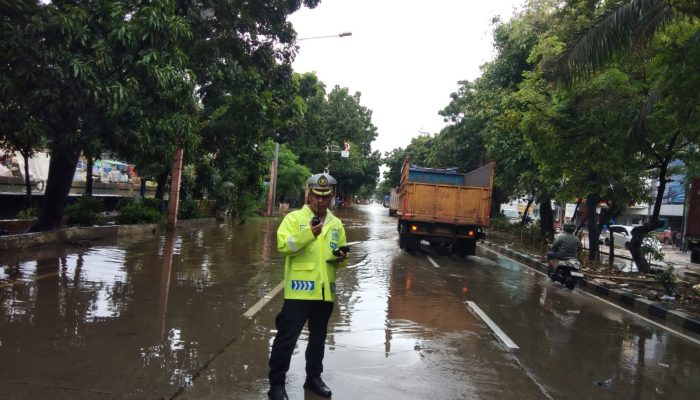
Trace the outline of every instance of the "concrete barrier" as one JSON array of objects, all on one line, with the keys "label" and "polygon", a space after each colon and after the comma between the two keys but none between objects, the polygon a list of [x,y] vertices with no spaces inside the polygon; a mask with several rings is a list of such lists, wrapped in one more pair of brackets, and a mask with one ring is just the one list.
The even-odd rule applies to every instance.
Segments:
[{"label": "concrete barrier", "polygon": [[[85,227],[74,227],[43,232],[28,233],[0,236],[0,252],[12,251],[37,247],[54,245],[69,244],[108,239],[116,239],[120,237],[129,237],[137,235],[156,234],[166,230],[167,226],[163,224],[143,224],[141,225],[116,225]],[[215,218],[206,218],[202,219],[185,220],[177,222],[177,227],[183,229],[213,225],[217,222]]]}]

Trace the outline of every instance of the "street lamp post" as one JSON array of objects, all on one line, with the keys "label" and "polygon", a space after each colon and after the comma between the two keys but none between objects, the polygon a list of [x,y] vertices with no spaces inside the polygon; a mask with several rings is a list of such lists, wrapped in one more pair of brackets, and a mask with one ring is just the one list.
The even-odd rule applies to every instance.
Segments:
[{"label": "street lamp post", "polygon": [[317,39],[328,38],[343,37],[352,36],[352,32],[345,32],[334,35],[320,36],[313,37],[309,37],[296,39],[297,42],[305,40]]}]

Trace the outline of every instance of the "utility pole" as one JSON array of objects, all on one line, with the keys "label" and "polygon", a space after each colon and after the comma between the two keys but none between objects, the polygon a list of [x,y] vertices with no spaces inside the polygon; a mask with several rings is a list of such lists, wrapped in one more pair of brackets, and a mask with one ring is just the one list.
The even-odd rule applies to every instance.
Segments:
[{"label": "utility pole", "polygon": [[274,159],[271,165],[271,172],[269,188],[268,197],[268,204],[266,214],[268,216],[272,216],[274,212],[274,204],[276,200],[276,190],[278,167],[278,163],[279,143],[275,141],[275,148]]},{"label": "utility pole", "polygon": [[177,218],[179,202],[179,192],[181,180],[183,159],[184,155],[184,149],[179,139],[178,141],[177,148],[173,160],[171,175],[171,188],[168,203],[168,225],[171,229],[175,229]]}]

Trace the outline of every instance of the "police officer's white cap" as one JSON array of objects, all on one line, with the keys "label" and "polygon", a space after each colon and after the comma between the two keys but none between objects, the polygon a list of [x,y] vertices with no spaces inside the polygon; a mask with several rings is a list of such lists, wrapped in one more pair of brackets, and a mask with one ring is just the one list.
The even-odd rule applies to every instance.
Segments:
[{"label": "police officer's white cap", "polygon": [[333,191],[333,186],[337,184],[337,180],[330,175],[325,173],[321,173],[313,175],[307,179],[307,184],[309,188],[315,195],[320,196],[327,196],[332,195]]}]

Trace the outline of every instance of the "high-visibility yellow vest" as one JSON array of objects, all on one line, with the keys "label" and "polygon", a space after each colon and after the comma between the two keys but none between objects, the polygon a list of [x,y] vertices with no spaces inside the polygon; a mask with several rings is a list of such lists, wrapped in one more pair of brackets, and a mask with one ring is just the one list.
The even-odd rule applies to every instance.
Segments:
[{"label": "high-visibility yellow vest", "polygon": [[334,249],[346,243],[345,231],[341,221],[328,210],[322,231],[318,237],[314,237],[310,227],[310,222],[314,215],[309,206],[305,205],[302,209],[289,213],[283,220],[277,231],[277,247],[279,252],[286,256],[285,265],[284,299],[321,300],[333,302],[335,295],[336,268],[344,266],[346,262],[334,262],[335,257],[332,253]]}]

